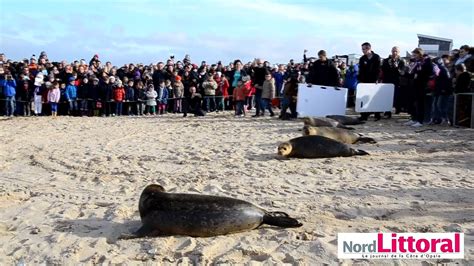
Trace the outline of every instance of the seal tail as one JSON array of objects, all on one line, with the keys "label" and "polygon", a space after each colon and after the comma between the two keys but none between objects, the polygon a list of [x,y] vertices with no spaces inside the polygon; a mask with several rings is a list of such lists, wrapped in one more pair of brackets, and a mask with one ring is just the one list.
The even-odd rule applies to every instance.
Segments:
[{"label": "seal tail", "polygon": [[356,155],[362,155],[360,156],[365,155],[370,155],[369,153],[363,150],[355,149],[353,149],[353,154]]},{"label": "seal tail", "polygon": [[348,127],[341,124],[342,125],[338,125],[338,127],[343,129],[350,130],[354,130],[356,129],[352,127]]},{"label": "seal tail", "polygon": [[369,143],[373,144],[377,143],[373,138],[365,137],[360,137],[357,141],[357,142],[362,143]]},{"label": "seal tail", "polygon": [[283,212],[268,212],[264,215],[263,219],[263,223],[266,224],[280,227],[289,228],[298,227],[302,226],[302,223],[301,223],[297,220],[293,218],[289,217],[289,215]]}]

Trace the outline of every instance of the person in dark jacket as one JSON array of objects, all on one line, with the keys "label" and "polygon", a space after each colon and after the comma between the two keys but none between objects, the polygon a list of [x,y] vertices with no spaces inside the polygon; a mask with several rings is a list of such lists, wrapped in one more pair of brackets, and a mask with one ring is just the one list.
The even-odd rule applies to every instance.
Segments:
[{"label": "person in dark jacket", "polygon": [[28,76],[23,74],[20,74],[20,78],[19,78],[17,90],[16,97],[17,106],[16,107],[17,115],[28,116],[30,115],[29,101],[30,97],[30,81]]},{"label": "person in dark jacket", "polygon": [[254,86],[256,90],[255,91],[255,102],[256,112],[254,116],[252,117],[258,117],[262,115],[263,110],[261,102],[262,102],[262,96],[263,84],[265,80],[265,77],[267,70],[264,65],[264,63],[262,59],[256,59],[255,64],[255,65],[251,70],[251,77],[252,83]]},{"label": "person in dark jacket", "polygon": [[413,75],[413,85],[412,92],[415,106],[414,111],[414,116],[411,121],[407,122],[406,125],[410,125],[414,127],[418,127],[422,126],[424,121],[426,88],[427,89],[429,80],[433,77],[434,73],[433,66],[431,59],[427,56],[425,56],[423,49],[419,48],[413,49],[412,55],[415,61],[410,65],[409,70],[410,74]]},{"label": "person in dark jacket", "polygon": [[[406,65],[404,60],[400,58],[400,49],[396,46],[391,49],[391,55],[387,58],[383,60],[382,67],[382,83],[389,83],[394,85],[394,103],[393,105],[395,109],[395,113],[398,114],[400,113],[403,100],[401,96],[400,83],[400,77],[404,74],[405,66]],[[389,119],[391,116],[391,112],[386,112],[385,116],[386,115]]]},{"label": "person in dark jacket", "polygon": [[81,84],[78,86],[77,91],[77,97],[80,102],[79,107],[80,111],[80,115],[83,116],[87,115],[89,108],[88,109],[88,104],[89,92],[91,85],[88,78],[84,77],[82,80]]},{"label": "person in dark jacket", "polygon": [[[470,92],[471,74],[467,70],[466,66],[462,63],[455,66],[455,71],[456,75],[454,91],[456,94],[461,93],[465,93]],[[456,108],[457,112],[456,116],[458,121],[452,121],[457,125],[469,127],[470,121],[469,121],[471,106],[471,100],[467,97],[458,97],[457,102],[457,106]]]},{"label": "person in dark jacket", "polygon": [[433,93],[432,112],[431,117],[430,124],[445,124],[450,125],[448,114],[448,102],[449,98],[452,94],[452,85],[450,73],[448,69],[441,58],[434,60],[440,71],[438,75],[435,80],[435,89]]},{"label": "person in dark jacket", "polygon": [[[359,66],[358,83],[377,83],[380,73],[381,63],[381,59],[379,55],[373,52],[371,48],[371,43],[366,42],[361,45],[363,54],[359,61]],[[362,112],[359,120],[363,121],[367,121],[371,113],[369,112]],[[375,122],[381,118],[381,113],[375,113]]]},{"label": "person in dark jacket", "polygon": [[[282,107],[281,112],[279,118],[285,120],[292,118],[296,118],[297,116],[296,108],[297,106],[298,81],[296,77],[294,76],[289,79],[289,81],[284,85],[284,89],[282,103]],[[286,114],[288,107],[290,110],[291,114],[289,117],[287,113]]]},{"label": "person in dark jacket", "polygon": [[96,76],[91,76],[91,81],[88,83],[92,83],[89,89],[88,94],[88,98],[92,99],[92,108],[91,108],[93,111],[91,115],[96,116],[98,116],[100,111],[102,108],[102,103],[100,100],[100,91],[99,80]]},{"label": "person in dark jacket", "polygon": [[308,69],[309,71],[307,83],[310,85],[312,84],[317,85],[332,86],[334,87],[339,86],[339,73],[337,69],[334,64],[327,59],[327,56],[325,50],[319,50],[318,55],[319,59],[313,63],[310,63]]},{"label": "person in dark jacket", "polygon": [[157,88],[159,87],[160,82],[165,81],[166,79],[167,74],[164,68],[164,64],[163,62],[159,62],[157,65],[157,69],[155,69],[152,76],[153,82],[154,87]]},{"label": "person in dark jacket", "polygon": [[[228,91],[229,95],[233,95],[233,91],[236,86],[237,88],[237,84],[239,80],[243,77],[248,75],[248,73],[243,69],[243,65],[241,61],[237,59],[237,60],[234,61],[233,65],[233,69],[227,73],[229,84],[230,86]],[[232,97],[228,99],[230,100],[225,104],[230,108],[234,105]]]},{"label": "person in dark jacket", "polygon": [[134,114],[134,106],[136,106],[135,99],[135,91],[133,87],[134,86],[134,82],[131,78],[129,81],[128,79],[128,84],[125,85],[125,98],[127,114],[129,116]]}]

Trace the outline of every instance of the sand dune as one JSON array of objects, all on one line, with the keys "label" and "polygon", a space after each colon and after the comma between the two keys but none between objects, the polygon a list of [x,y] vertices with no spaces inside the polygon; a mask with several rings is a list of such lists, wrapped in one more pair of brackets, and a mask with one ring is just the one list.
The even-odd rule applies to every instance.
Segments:
[{"label": "sand dune", "polygon": [[[0,119],[0,144],[0,265],[10,265],[20,261],[30,264],[53,263],[68,265],[83,263],[152,263],[189,265],[199,263],[317,265],[321,264],[384,263],[391,265],[394,261],[341,261],[337,259],[336,233],[341,232],[444,232],[461,231],[465,233],[465,261],[454,261],[466,264],[474,259],[474,130],[442,127],[432,127],[427,131],[417,133],[413,128],[402,126],[399,118],[355,126],[358,132],[376,139],[379,143],[353,145],[369,152],[371,156],[309,160],[281,160],[275,156],[278,143],[301,135],[302,122],[279,120],[267,117],[259,119],[235,118],[229,113],[220,113],[201,118],[184,118],[172,114],[161,117],[133,117],[97,118],[51,117]],[[248,232],[208,238],[194,238],[181,236],[126,240],[116,240],[120,234],[133,231],[140,226],[137,204],[140,191],[149,183],[158,183],[171,192],[201,193],[234,197],[246,200],[269,210],[282,210],[301,220],[304,226],[294,229],[280,229],[267,226]],[[403,261],[402,264],[418,264],[422,261]]]}]

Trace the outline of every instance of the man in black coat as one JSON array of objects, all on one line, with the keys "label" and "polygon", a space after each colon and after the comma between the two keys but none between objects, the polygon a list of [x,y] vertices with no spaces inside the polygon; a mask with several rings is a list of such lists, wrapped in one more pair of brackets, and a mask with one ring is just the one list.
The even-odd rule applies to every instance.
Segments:
[{"label": "man in black coat", "polygon": [[[363,54],[359,61],[359,72],[358,79],[359,83],[377,83],[380,74],[381,64],[381,60],[380,56],[372,51],[370,43],[366,42],[361,45]],[[371,113],[369,112],[362,112],[359,120],[363,121],[367,121],[367,120]],[[378,121],[381,117],[381,113],[375,113],[375,121]]]},{"label": "man in black coat", "polygon": [[255,65],[252,69],[252,82],[255,87],[256,91],[255,92],[255,96],[256,114],[252,117],[258,117],[263,114],[262,106],[261,102],[262,96],[263,84],[265,80],[265,77],[267,70],[264,65],[264,63],[262,59],[256,59]]},{"label": "man in black coat", "polygon": [[155,69],[152,75],[153,83],[153,84],[155,88],[159,88],[159,86],[160,82],[165,81],[167,77],[166,78],[167,74],[164,68],[164,64],[163,62],[159,62],[157,65],[157,69]]},{"label": "man in black coat", "polygon": [[[396,114],[400,113],[402,105],[404,106],[400,88],[400,77],[404,74],[405,70],[405,62],[400,56],[400,49],[396,46],[391,49],[391,55],[387,58],[383,60],[382,67],[382,82],[387,83],[394,84],[394,105]],[[390,118],[391,116],[391,112],[386,112],[386,116]]]},{"label": "man in black coat", "polygon": [[327,58],[325,50],[319,50],[318,55],[319,59],[313,63],[310,63],[308,69],[309,71],[307,83],[310,84],[330,86],[334,87],[339,86],[339,73],[335,66]]}]

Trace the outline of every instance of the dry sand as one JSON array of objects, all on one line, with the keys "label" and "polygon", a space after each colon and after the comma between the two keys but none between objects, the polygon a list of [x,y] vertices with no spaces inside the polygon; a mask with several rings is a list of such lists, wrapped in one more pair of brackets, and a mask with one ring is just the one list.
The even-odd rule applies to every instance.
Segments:
[{"label": "dry sand", "polygon": [[[465,233],[465,261],[452,261],[467,264],[474,259],[474,130],[431,126],[435,130],[416,133],[414,128],[402,126],[399,118],[368,123],[357,127],[357,131],[379,140],[378,144],[353,145],[370,152],[371,156],[309,160],[280,160],[275,156],[278,143],[301,135],[302,122],[283,121],[273,118],[235,118],[229,113],[221,113],[202,118],[183,118],[177,115],[158,117],[83,118],[61,117],[54,119],[49,117],[0,119],[0,265],[10,265],[21,261],[29,265],[48,263],[68,265],[83,263],[174,264],[226,263],[311,265],[330,264],[394,264],[394,261],[339,261],[337,257],[336,234],[340,232],[444,232],[461,231]],[[236,234],[206,238],[194,238],[181,236],[126,240],[116,240],[120,234],[133,231],[140,226],[137,204],[142,189],[149,183],[159,183],[171,192],[201,193],[234,197],[250,201],[268,210],[284,211],[301,220],[304,226],[294,229],[263,228]],[[397,261],[402,265],[421,264],[423,261]]]}]

